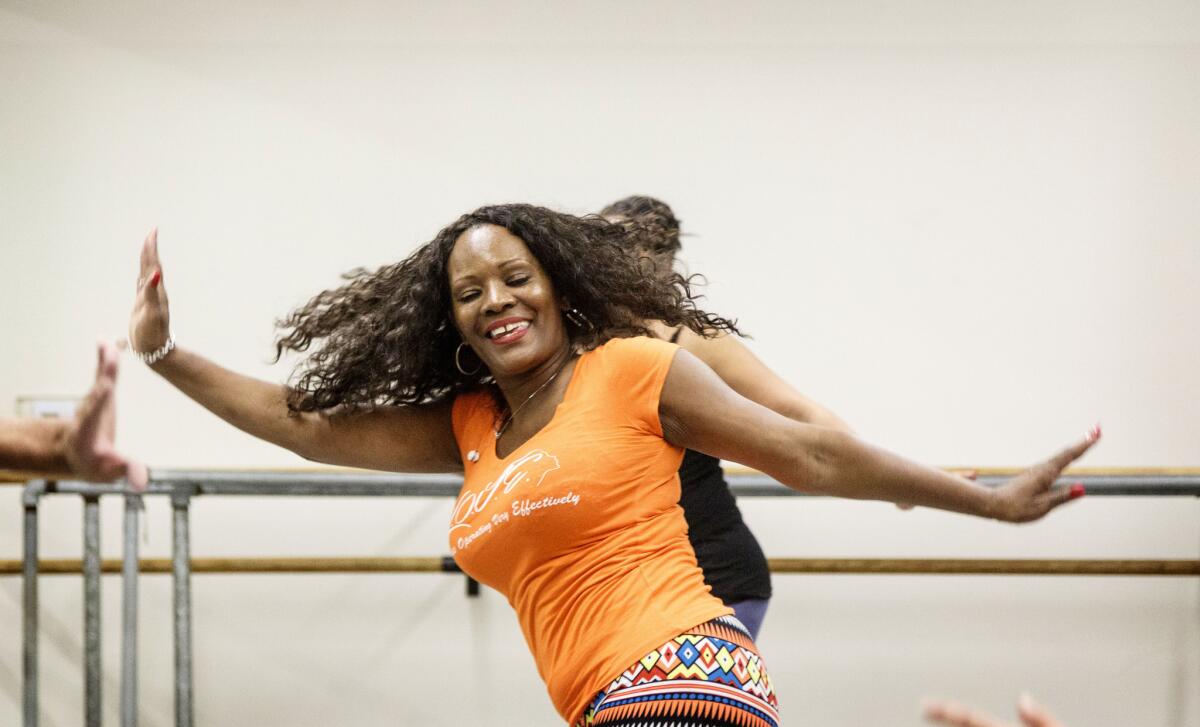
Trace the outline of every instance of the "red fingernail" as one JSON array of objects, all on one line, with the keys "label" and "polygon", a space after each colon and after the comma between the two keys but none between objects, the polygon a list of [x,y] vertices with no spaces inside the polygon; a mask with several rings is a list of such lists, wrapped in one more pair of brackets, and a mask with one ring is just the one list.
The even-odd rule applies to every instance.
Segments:
[{"label": "red fingernail", "polygon": [[148,285],[152,288],[156,288],[161,278],[161,270],[155,270],[150,279]]},{"label": "red fingernail", "polygon": [[1086,488],[1081,482],[1077,482],[1070,486],[1069,495],[1070,499],[1077,499],[1084,496],[1086,493]]}]

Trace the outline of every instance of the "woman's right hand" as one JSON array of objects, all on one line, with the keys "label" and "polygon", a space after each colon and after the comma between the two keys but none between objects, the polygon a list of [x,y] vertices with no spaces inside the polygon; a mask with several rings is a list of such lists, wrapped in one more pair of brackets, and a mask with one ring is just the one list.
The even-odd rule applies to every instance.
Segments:
[{"label": "woman's right hand", "polygon": [[170,335],[168,298],[162,280],[162,270],[157,251],[157,229],[153,229],[146,237],[142,247],[136,297],[129,324],[129,339],[131,347],[136,353],[149,353],[157,350],[165,345]]}]

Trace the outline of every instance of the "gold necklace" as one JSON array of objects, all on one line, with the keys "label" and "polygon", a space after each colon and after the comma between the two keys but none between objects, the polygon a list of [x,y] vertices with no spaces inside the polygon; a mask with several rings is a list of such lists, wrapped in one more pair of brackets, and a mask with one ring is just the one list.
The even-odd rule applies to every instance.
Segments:
[{"label": "gold necklace", "polygon": [[525,400],[504,419],[500,426],[495,429],[494,434],[495,439],[498,440],[511,423],[514,421],[516,414],[520,411],[538,394],[557,378],[574,356],[569,356],[551,376],[534,390]]}]

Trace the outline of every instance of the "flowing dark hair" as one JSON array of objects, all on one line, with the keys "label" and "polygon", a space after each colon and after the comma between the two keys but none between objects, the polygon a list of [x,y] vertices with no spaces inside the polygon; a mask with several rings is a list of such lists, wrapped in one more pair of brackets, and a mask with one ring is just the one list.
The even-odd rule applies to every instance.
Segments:
[{"label": "flowing dark hair", "polygon": [[681,249],[681,223],[669,205],[657,198],[641,195],[632,195],[613,202],[602,209],[600,213],[605,218],[619,218],[622,222],[637,225],[643,229],[636,242],[643,245],[642,250],[654,254],[668,254],[672,256]]},{"label": "flowing dark hair", "polygon": [[277,361],[285,351],[310,352],[295,370],[287,406],[294,412],[340,409],[351,411],[383,405],[427,405],[490,382],[490,373],[482,366],[473,374],[463,374],[455,365],[455,352],[462,340],[453,323],[447,265],[454,244],[463,232],[480,225],[498,225],[520,238],[545,270],[559,296],[580,314],[564,317],[571,345],[587,350],[614,338],[650,334],[642,321],[659,320],[670,326],[685,326],[705,336],[738,331],[735,321],[699,310],[689,281],[681,276],[658,277],[648,259],[629,254],[629,237],[652,234],[639,224],[613,224],[596,215],[580,217],[526,204],[486,206],[464,215],[402,261],[370,271],[358,268],[344,275],[346,284],[320,293],[277,323],[280,333],[275,345]]}]

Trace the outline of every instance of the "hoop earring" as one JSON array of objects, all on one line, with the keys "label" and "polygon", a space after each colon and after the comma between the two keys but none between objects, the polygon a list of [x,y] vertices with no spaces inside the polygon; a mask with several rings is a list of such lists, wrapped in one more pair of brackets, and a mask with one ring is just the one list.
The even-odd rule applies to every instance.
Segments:
[{"label": "hoop earring", "polygon": [[589,331],[594,330],[594,327],[584,314],[576,308],[573,307],[566,310],[564,313],[566,317],[571,323],[580,328]]},{"label": "hoop earring", "polygon": [[466,371],[461,364],[460,357],[463,347],[467,346],[466,341],[460,343],[455,352],[454,359],[457,370],[464,376],[472,376],[478,373],[482,367],[482,363],[472,371]]}]

